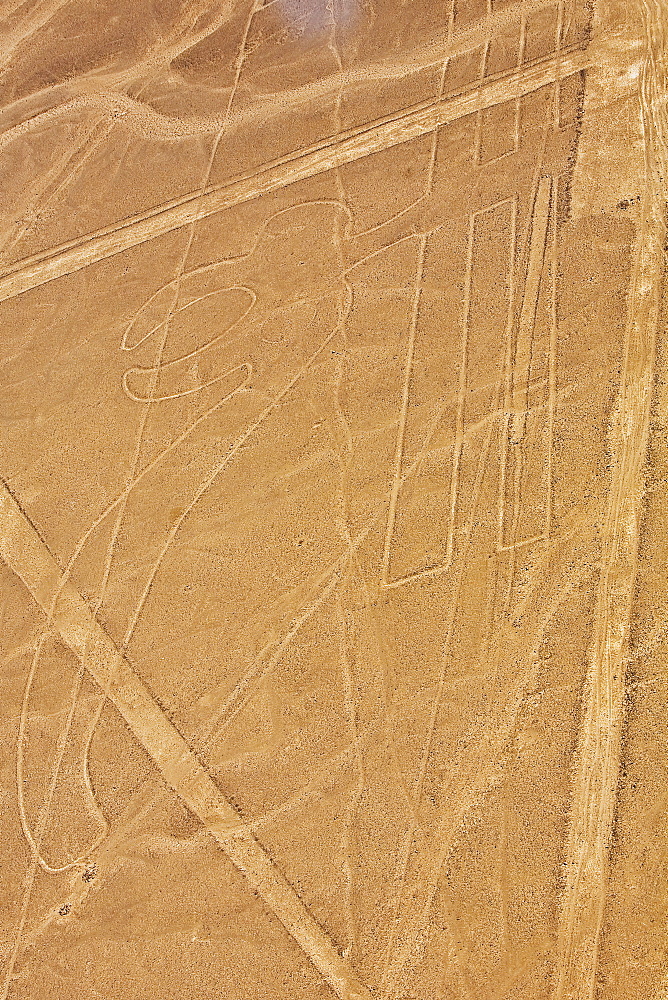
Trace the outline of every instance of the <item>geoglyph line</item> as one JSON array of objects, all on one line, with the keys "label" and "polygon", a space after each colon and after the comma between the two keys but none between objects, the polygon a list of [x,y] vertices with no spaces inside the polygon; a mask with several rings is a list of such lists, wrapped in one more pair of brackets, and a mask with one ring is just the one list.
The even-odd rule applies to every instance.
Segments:
[{"label": "geoglyph line", "polygon": [[[521,514],[521,494],[525,463],[523,452],[529,401],[536,318],[541,287],[547,258],[548,234],[551,224],[554,238],[556,234],[556,186],[552,177],[546,175],[540,178],[533,205],[527,272],[521,306],[513,362],[510,368],[508,411],[504,436],[500,486],[499,551],[506,551],[544,540],[549,519],[551,487],[548,483],[542,531],[529,537],[517,537],[517,529]],[[555,298],[556,288],[551,289],[551,323],[548,364],[548,440],[546,456],[551,452],[553,385],[556,364],[552,355],[556,349],[554,341],[556,306]],[[509,479],[512,466],[513,526],[513,540],[509,545],[504,543],[507,524],[505,490]],[[549,263],[554,276],[556,260],[551,257]]]},{"label": "geoglyph line", "polygon": [[397,503],[401,484],[401,474],[409,399],[410,387],[417,329],[426,255],[429,235],[425,234],[420,239],[418,261],[413,300],[404,375],[404,383],[399,417],[396,443],[394,476],[389,507],[388,518],[383,557],[381,585],[388,586],[391,548],[396,516]]},{"label": "geoglyph line", "polygon": [[[399,985],[406,967],[419,951],[419,942],[426,933],[442,867],[452,848],[457,831],[468,809],[491,783],[495,758],[490,758],[480,785],[482,758],[479,753],[470,774],[458,776],[464,791],[461,796],[451,790],[444,798],[445,804],[432,846],[425,844],[414,853],[414,863],[420,864],[421,872],[414,870],[411,878],[407,880],[414,830],[404,842],[401,866],[401,903],[387,949],[383,983],[386,998],[400,996]],[[471,527],[475,518],[495,422],[490,421],[482,453],[476,462],[478,466],[468,514],[468,527],[462,533],[462,546],[454,592],[449,606],[438,687],[433,706],[427,740],[425,745],[419,787],[423,780],[440,704],[444,695],[454,636],[459,596],[468,550],[472,541]],[[518,257],[518,246],[530,243],[530,219],[520,238],[518,231],[518,198],[516,194],[479,210],[470,217],[468,265],[467,270],[473,272],[474,222],[486,213],[507,205],[510,209],[509,286],[504,338],[506,344],[504,370],[497,383],[496,398],[490,409],[492,413],[502,415],[501,401],[509,402],[508,378],[513,317],[515,313],[516,289],[515,269]],[[494,684],[500,662],[501,639],[490,615],[497,596],[497,582],[492,585],[493,597],[488,602],[486,631],[490,640],[480,662],[495,664],[488,683]],[[464,347],[469,343],[470,276],[465,282],[462,324],[460,387],[465,386],[468,361]],[[489,748],[504,727],[497,718],[485,731],[485,743]],[[539,186],[544,156],[544,148],[534,171],[530,204],[534,202]],[[513,576],[513,572],[503,588],[506,614],[501,614],[499,620],[508,620]],[[545,546],[537,558],[537,565],[546,566],[559,545]],[[451,804],[456,801],[463,808],[453,825]],[[460,404],[461,422],[465,417],[465,402],[463,397]],[[468,798],[471,789],[477,789],[472,800]],[[544,621],[550,621],[550,611]]]},{"label": "geoglyph line", "polygon": [[496,79],[490,79],[459,95],[423,103],[398,116],[382,119],[372,124],[346,132],[269,164],[250,174],[219,186],[211,187],[202,196],[197,192],[73,241],[21,261],[0,277],[0,302],[173,231],[198,220],[342,165],[423,136],[459,119],[510,100],[520,98],[588,67],[588,53],[579,48],[561,53]]},{"label": "geoglyph line", "polygon": [[[419,568],[394,578],[390,577],[391,552],[395,526],[398,496],[405,478],[402,474],[403,452],[410,383],[414,358],[415,340],[419,302],[418,289],[422,276],[426,243],[421,245],[420,266],[408,343],[404,387],[395,455],[395,472],[386,533],[381,584],[384,589],[394,589],[423,578],[437,576],[448,571],[452,564],[457,510],[460,503],[460,468],[466,432],[465,421],[465,406],[470,317],[470,299],[473,274],[475,225],[487,213],[508,206],[510,210],[510,232],[508,266],[509,283],[512,287],[514,266],[517,249],[517,198],[509,197],[471,213],[469,217],[461,327],[460,367],[457,396],[457,411],[455,435],[450,463],[449,511],[446,534],[444,557],[436,563]],[[505,333],[507,340],[512,323],[513,296],[511,291]]]},{"label": "geoglyph line", "polygon": [[242,873],[342,1000],[370,1000],[370,994],[337,951],[328,936],[311,915],[293,888],[283,877],[235,809],[221,793],[189,747],[163,712],[127,660],[116,648],[75,588],[70,584],[61,585],[62,571],[4,483],[0,487],[0,556],[23,582],[38,605],[49,615],[55,600],[54,627],[64,643],[85,666],[97,684],[108,691],[108,696],[152,759],[165,780],[219,843],[230,860]]},{"label": "geoglyph line", "polygon": [[608,859],[615,811],[624,714],[625,678],[644,479],[643,467],[648,439],[665,235],[666,120],[664,110],[666,85],[665,0],[640,0],[646,37],[639,96],[645,155],[645,178],[629,297],[620,390],[608,437],[613,467],[603,539],[602,556],[586,682],[585,698],[574,776],[574,788],[566,853],[565,882],[553,996],[555,1000],[593,1000],[596,992],[597,963],[605,902]]},{"label": "geoglyph line", "polygon": [[[399,585],[415,575],[403,576],[396,580],[389,581],[392,549],[398,502],[402,481],[401,475],[404,458],[404,448],[415,348],[415,343],[420,313],[420,303],[427,251],[431,234],[426,232],[420,239],[417,271],[404,372],[404,384],[398,426],[395,454],[395,466],[389,506],[381,573],[381,587],[390,587]],[[429,197],[433,190],[439,136],[436,130],[432,135],[431,149],[428,173],[423,193],[421,199]],[[455,0],[452,0],[448,21],[448,38],[451,39],[454,24],[455,8]],[[445,58],[442,67],[439,92],[439,97],[442,97],[449,58]]]},{"label": "geoglyph line", "polygon": [[528,269],[520,315],[519,326],[513,369],[513,391],[511,433],[513,441],[519,441],[524,437],[529,394],[529,385],[532,345],[542,275],[544,264],[551,205],[551,177],[545,176],[540,180],[533,210]]},{"label": "geoglyph line", "polygon": [[[231,13],[218,5],[212,18],[200,31],[187,35],[193,20],[178,21],[169,35],[160,40],[159,49],[148,50],[140,61],[127,67],[102,73],[94,70],[63,82],[48,85],[36,92],[20,97],[0,107],[0,149],[17,137],[72,111],[101,111],[148,138],[160,141],[178,141],[191,136],[215,134],[225,122],[225,117],[212,115],[183,117],[163,114],[150,104],[129,97],[128,92],[142,79],[145,72],[174,60],[218,30]],[[503,7],[464,27],[454,30],[454,2],[447,19],[447,45],[444,53],[443,35],[438,34],[425,43],[411,47],[409,63],[400,58],[384,58],[320,76],[314,80],[280,90],[288,103],[287,110],[294,111],[307,104],[322,105],[340,90],[371,81],[387,82],[441,64],[444,57],[455,57],[466,54],[484,43],[492,33],[503,28],[515,19],[515,10]],[[265,123],[270,114],[267,102],[274,100],[275,94],[270,93],[251,107],[231,115],[228,123],[236,129],[257,127]],[[523,0],[524,13],[543,10],[552,6],[555,0]]]}]

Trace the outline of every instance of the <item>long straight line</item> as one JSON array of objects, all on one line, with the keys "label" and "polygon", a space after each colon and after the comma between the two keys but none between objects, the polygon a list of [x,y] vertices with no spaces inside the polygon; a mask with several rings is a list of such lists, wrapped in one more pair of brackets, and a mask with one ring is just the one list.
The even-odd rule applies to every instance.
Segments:
[{"label": "long straight line", "polygon": [[418,322],[428,240],[428,235],[424,234],[420,239],[418,261],[404,373],[404,380],[395,451],[394,479],[391,492],[383,557],[382,584],[387,585],[389,577],[391,547],[395,523],[398,498],[401,482],[401,473],[408,411],[410,387]]},{"label": "long straight line", "polygon": [[602,554],[574,776],[574,785],[565,862],[565,883],[559,932],[559,952],[554,974],[553,1000],[593,1000],[598,994],[598,969],[608,890],[607,885],[617,803],[626,701],[628,649],[634,603],[642,511],[646,482],[645,470],[655,384],[655,360],[660,336],[665,341],[661,321],[661,294],[665,260],[668,147],[665,113],[666,83],[663,67],[666,59],[665,0],[640,0],[644,48],[638,91],[645,173],[632,276],[630,282],[619,397],[609,425],[609,450],[612,467],[607,513],[602,536]]},{"label": "long straight line", "polygon": [[369,993],[304,904],[295,890],[285,879],[232,804],[227,800],[121,652],[115,646],[74,586],[62,581],[62,571],[42,539],[4,483],[0,482],[0,556],[24,583],[34,600],[48,614],[52,613],[54,626],[63,641],[107,695],[151,758],[167,783],[198,818],[312,962],[341,1000],[372,1000]]},{"label": "long straight line", "polygon": [[588,53],[578,48],[540,61],[509,74],[490,79],[461,94],[419,104],[397,116],[383,118],[371,124],[344,132],[270,163],[251,173],[220,185],[210,187],[203,195],[192,193],[78,239],[47,250],[17,263],[0,277],[0,302],[178,229],[197,219],[201,219],[350,162],[420,137],[466,116],[536,91],[564,77],[586,69],[589,63]]},{"label": "long straight line", "polygon": [[526,413],[528,405],[531,358],[537,311],[546,251],[548,230],[552,201],[552,177],[543,175],[540,180],[533,209],[527,274],[519,321],[513,376],[513,421],[512,436],[514,441],[518,442],[523,438],[526,424]]}]

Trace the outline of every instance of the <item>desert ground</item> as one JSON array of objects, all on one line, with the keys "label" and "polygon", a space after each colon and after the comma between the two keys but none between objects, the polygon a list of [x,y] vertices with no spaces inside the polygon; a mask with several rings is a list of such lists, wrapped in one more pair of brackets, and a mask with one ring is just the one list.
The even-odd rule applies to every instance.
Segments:
[{"label": "desert ground", "polygon": [[665,202],[668,179],[668,2],[650,0],[3,0],[0,30],[0,872],[0,1000],[668,1000],[668,365]]}]

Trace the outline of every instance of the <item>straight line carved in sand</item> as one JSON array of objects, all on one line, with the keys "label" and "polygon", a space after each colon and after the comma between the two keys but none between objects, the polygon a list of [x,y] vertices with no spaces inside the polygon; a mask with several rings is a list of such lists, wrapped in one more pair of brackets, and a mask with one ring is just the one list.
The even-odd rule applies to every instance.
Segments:
[{"label": "straight line carved in sand", "polygon": [[605,902],[608,855],[612,837],[622,740],[628,639],[636,571],[639,525],[644,482],[643,469],[648,438],[666,224],[665,219],[666,137],[665,88],[665,0],[641,0],[645,34],[645,53],[639,95],[645,154],[645,179],[629,298],[620,391],[609,434],[613,469],[603,540],[602,556],[586,682],[585,699],[576,759],[558,951],[553,1000],[593,1000],[596,992],[597,964]]},{"label": "straight line carved in sand", "polygon": [[[544,451],[544,465],[549,474],[552,443],[553,408],[556,390],[556,187],[552,177],[543,175],[539,182],[533,206],[527,270],[512,363],[509,367],[506,394],[506,424],[501,465],[498,550],[505,551],[547,540],[551,516],[551,482],[549,476],[546,487],[543,531],[530,537],[518,537],[518,525],[521,515],[521,495],[525,463],[523,449],[526,436],[526,425],[530,402],[531,370],[535,347],[534,342],[536,316],[545,267],[548,262],[548,233],[552,228],[552,245],[549,258],[549,266],[552,276],[550,295],[551,323],[548,358],[547,440]],[[506,510],[506,493],[511,476],[512,509],[508,517]],[[513,542],[503,544],[511,525]]]},{"label": "straight line carved in sand", "polygon": [[386,531],[381,586],[386,589],[393,589],[426,577],[434,577],[448,571],[452,564],[457,513],[461,505],[461,464],[466,434],[465,406],[469,361],[471,291],[474,268],[476,227],[480,224],[484,227],[484,218],[488,213],[507,208],[509,212],[510,231],[508,261],[509,300],[504,336],[507,342],[511,336],[513,308],[513,276],[517,246],[517,197],[511,196],[470,213],[464,279],[464,292],[461,310],[460,363],[457,391],[457,406],[455,422],[455,435],[450,458],[450,482],[443,558],[439,561],[396,577],[391,577],[391,555],[396,523],[397,506],[401,488],[406,478],[404,471],[404,446],[410,385],[414,360],[419,288],[423,276],[425,243],[421,247],[419,273],[406,357],[404,386],[397,438],[393,486]]},{"label": "straight line carved in sand", "polygon": [[590,59],[586,51],[576,49],[563,52],[496,79],[490,79],[459,95],[423,103],[399,115],[341,134],[266,165],[253,173],[222,185],[209,188],[203,195],[195,193],[158,207],[140,216],[135,216],[78,240],[54,248],[21,261],[0,277],[0,302],[185,226],[195,219],[201,219],[355,160],[423,136],[466,116],[533,92],[587,68]]},{"label": "straight line carved in sand", "polygon": [[152,759],[166,781],[218,842],[228,857],[245,877],[342,1000],[369,1000],[370,996],[291,886],[281,874],[232,805],[225,798],[124,657],[120,653],[92,614],[78,591],[70,584],[61,585],[62,572],[43,541],[5,485],[0,483],[0,556],[21,579],[36,602],[49,615],[55,595],[59,593],[53,618],[54,626],[64,643],[85,666],[96,683],[109,691],[109,698]]}]

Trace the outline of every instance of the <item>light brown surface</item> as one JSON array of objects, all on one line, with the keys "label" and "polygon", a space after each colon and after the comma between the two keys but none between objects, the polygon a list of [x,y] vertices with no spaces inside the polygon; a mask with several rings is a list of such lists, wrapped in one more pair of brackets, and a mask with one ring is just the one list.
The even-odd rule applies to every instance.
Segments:
[{"label": "light brown surface", "polygon": [[282,0],[185,4],[43,0],[5,6],[0,51],[0,276],[2,439],[0,450],[2,974],[2,1000],[101,997],[452,1000],[664,1000],[667,996],[666,505],[668,423],[665,262],[667,7],[664,0],[443,0]]}]

